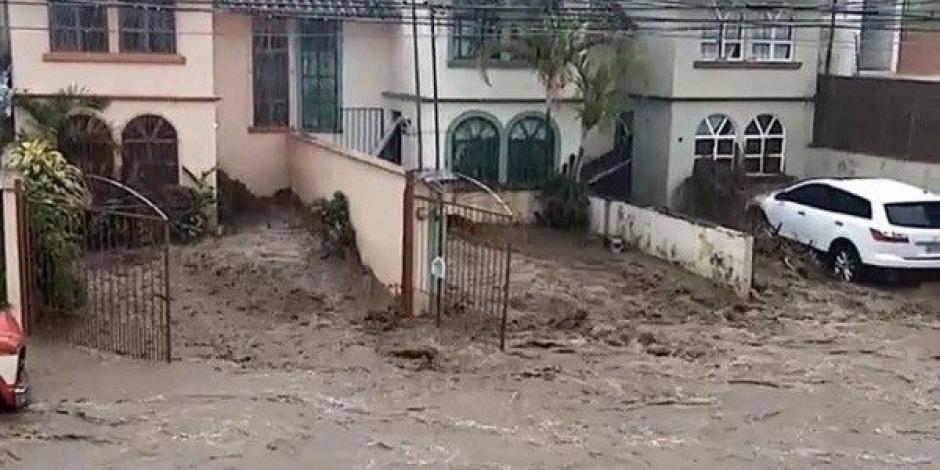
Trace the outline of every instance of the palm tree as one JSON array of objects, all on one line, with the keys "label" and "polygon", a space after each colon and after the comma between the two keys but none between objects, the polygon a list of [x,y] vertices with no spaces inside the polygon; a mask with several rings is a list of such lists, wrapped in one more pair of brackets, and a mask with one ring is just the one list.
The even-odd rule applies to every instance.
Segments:
[{"label": "palm tree", "polygon": [[[621,92],[621,79],[628,75],[626,65],[632,65],[632,49],[624,32],[601,28],[589,22],[575,22],[548,16],[541,26],[506,39],[499,39],[485,45],[478,54],[478,65],[485,84],[491,85],[488,73],[490,63],[501,54],[507,54],[514,60],[528,65],[535,70],[538,79],[544,89],[546,126],[550,129],[551,111],[558,96],[566,88],[573,85],[578,89],[582,103],[580,108],[582,143],[589,132],[603,122],[608,120],[625,105],[620,97],[626,95]],[[611,47],[614,52],[612,62],[599,63],[590,55],[601,46]],[[584,147],[580,147],[576,162],[569,168],[570,176],[579,179]]]},{"label": "palm tree", "polygon": [[[84,90],[76,86],[72,85],[49,97],[32,97],[20,95],[16,97],[15,102],[16,106],[27,114],[31,121],[30,130],[24,133],[36,137],[41,137],[48,141],[54,148],[59,149],[59,137],[67,128],[66,124],[71,116],[82,111],[98,112],[104,110],[109,104],[107,100],[87,95]],[[98,129],[89,129],[89,133],[98,131]]]}]

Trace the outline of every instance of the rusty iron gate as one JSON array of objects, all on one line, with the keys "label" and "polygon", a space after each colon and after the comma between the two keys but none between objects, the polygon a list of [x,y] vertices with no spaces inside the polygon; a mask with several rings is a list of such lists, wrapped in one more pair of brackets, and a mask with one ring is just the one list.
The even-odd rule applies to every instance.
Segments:
[{"label": "rusty iron gate", "polygon": [[[405,210],[410,213],[406,218],[405,241],[412,247],[409,254],[406,249],[405,282],[413,278],[413,286],[403,285],[403,290],[416,293],[409,300],[406,310],[413,312],[425,311],[434,315],[438,327],[445,321],[461,322],[469,327],[496,328],[501,350],[505,347],[511,267],[513,224],[512,216],[469,204],[460,203],[454,194],[430,196],[410,195],[406,190]],[[410,267],[407,258],[414,260]]]},{"label": "rusty iron gate", "polygon": [[159,208],[135,191],[113,180],[93,175],[85,175],[92,201],[85,207],[76,209],[63,228],[61,237],[42,232],[36,219],[37,211],[30,209],[27,221],[27,309],[29,313],[25,322],[32,333],[93,348],[138,358],[169,361],[171,357],[170,301],[169,294],[169,225],[167,217]]}]

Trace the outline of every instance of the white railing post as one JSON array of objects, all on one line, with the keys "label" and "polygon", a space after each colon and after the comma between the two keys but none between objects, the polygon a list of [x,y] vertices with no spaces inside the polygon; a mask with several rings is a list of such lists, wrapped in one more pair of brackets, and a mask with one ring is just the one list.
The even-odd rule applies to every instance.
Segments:
[{"label": "white railing post", "polygon": [[0,188],[2,192],[4,259],[6,296],[10,312],[23,328],[23,306],[21,278],[22,267],[21,263],[26,261],[20,259],[20,224],[24,222],[19,220],[20,210],[18,206],[17,187],[17,182],[21,181],[21,174],[14,170],[2,169],[2,184]]}]

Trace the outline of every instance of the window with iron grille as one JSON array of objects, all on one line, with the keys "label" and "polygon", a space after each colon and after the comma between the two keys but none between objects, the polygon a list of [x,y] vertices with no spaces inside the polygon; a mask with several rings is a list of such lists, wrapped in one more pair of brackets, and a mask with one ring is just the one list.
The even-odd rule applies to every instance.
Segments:
[{"label": "window with iron grille", "polygon": [[176,53],[176,20],[174,11],[175,5],[175,0],[123,0],[119,13],[120,25],[120,50],[123,52]]},{"label": "window with iron grille", "polygon": [[97,4],[77,4],[68,0],[50,0],[48,4],[49,18],[50,46],[51,51],[84,52],[108,52],[108,30],[107,11],[105,6]]},{"label": "window with iron grille", "polygon": [[341,131],[340,57],[339,55],[341,30],[339,22],[328,20],[303,20],[300,24],[301,44],[300,42],[301,118],[302,128],[308,132],[325,132],[332,133]]},{"label": "window with iron grille", "polygon": [[[560,7],[559,0],[478,0],[474,2],[464,0],[456,3],[453,8],[449,54],[452,61],[475,61],[481,50],[496,42],[506,42],[522,33],[526,29],[530,29],[532,22],[531,18]],[[509,52],[503,51],[494,54],[491,60],[506,62],[510,62],[514,59]]]},{"label": "window with iron grille", "polygon": [[122,181],[149,197],[160,200],[169,186],[179,184],[178,142],[176,130],[170,122],[160,116],[152,115],[141,115],[127,123],[122,132],[122,146],[121,157],[123,162],[121,167]]},{"label": "window with iron grille", "polygon": [[253,91],[254,125],[260,127],[288,127],[289,105],[288,51],[289,47],[287,23],[287,19],[254,17],[253,22]]},{"label": "window with iron grille", "polygon": [[500,37],[500,25],[498,20],[495,16],[484,13],[468,13],[454,18],[453,25],[452,44],[450,50],[452,59],[459,60],[475,60],[479,52],[491,39]]}]

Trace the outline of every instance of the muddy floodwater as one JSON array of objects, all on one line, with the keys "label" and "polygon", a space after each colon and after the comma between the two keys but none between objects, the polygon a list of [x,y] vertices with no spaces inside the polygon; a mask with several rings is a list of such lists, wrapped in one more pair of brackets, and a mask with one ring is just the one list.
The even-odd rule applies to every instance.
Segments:
[{"label": "muddy floodwater", "polygon": [[800,274],[773,259],[758,260],[756,295],[745,301],[677,268],[631,251],[616,256],[583,237],[527,229],[513,258],[507,351],[500,353],[492,322],[445,317],[439,330],[430,318],[401,318],[367,275],[343,260],[321,258],[316,239],[289,214],[277,213],[254,221],[222,237],[171,249],[174,361],[170,364],[129,359],[38,338],[31,344],[29,360],[36,401],[26,412],[0,416],[0,468],[8,469],[641,469],[940,469],[940,283],[898,288],[844,284]]}]

